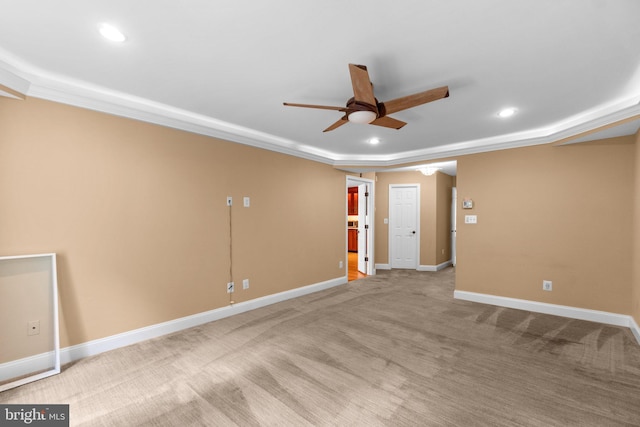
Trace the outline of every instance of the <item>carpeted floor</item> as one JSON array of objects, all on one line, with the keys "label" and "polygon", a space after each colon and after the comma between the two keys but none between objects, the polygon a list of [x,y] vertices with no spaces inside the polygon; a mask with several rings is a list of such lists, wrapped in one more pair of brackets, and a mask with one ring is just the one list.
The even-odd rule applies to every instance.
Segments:
[{"label": "carpeted floor", "polygon": [[628,329],[454,300],[454,271],[449,268],[438,273],[401,270],[386,271],[345,285],[92,357],[64,367],[62,374],[1,393],[0,403],[70,403],[71,425],[92,426],[224,426],[228,425],[255,426],[596,426],[640,425],[640,347]]}]

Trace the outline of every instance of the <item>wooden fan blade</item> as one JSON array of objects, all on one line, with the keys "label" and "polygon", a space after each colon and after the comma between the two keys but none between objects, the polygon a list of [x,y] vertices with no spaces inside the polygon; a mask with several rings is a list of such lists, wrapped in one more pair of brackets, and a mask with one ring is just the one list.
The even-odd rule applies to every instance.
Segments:
[{"label": "wooden fan blade", "polygon": [[298,107],[309,108],[320,109],[333,110],[345,112],[349,110],[348,108],[344,107],[327,106],[317,105],[304,104],[290,103],[284,102],[283,105],[288,106]]},{"label": "wooden fan blade", "polygon": [[376,102],[373,91],[373,87],[370,81],[366,66],[360,65],[349,64],[349,69],[351,77],[355,101],[368,104],[375,107],[377,103]]},{"label": "wooden fan blade", "polygon": [[448,86],[444,86],[438,88],[388,101],[381,103],[383,115],[390,114],[407,109],[430,102],[445,98],[449,96],[449,91]]},{"label": "wooden fan blade", "polygon": [[369,124],[385,127],[396,129],[400,129],[408,123],[387,116],[383,116],[376,119]]},{"label": "wooden fan blade", "polygon": [[334,123],[323,131],[323,132],[327,132],[335,129],[347,123],[348,122],[348,118],[347,115],[346,115],[341,118],[341,119]]}]

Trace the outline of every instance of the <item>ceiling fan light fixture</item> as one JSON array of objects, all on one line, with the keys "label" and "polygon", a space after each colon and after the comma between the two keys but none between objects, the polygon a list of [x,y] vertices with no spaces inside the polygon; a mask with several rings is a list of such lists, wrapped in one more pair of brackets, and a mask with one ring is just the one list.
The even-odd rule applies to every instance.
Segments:
[{"label": "ceiling fan light fixture", "polygon": [[376,113],[372,111],[356,111],[349,114],[348,117],[349,122],[362,124],[366,124],[370,123],[376,119],[377,117]]}]

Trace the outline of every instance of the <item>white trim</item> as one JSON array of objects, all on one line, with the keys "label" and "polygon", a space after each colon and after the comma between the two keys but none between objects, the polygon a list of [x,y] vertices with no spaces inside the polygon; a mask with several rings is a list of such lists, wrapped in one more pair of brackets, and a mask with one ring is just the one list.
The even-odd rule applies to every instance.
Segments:
[{"label": "white trim", "polygon": [[[327,289],[347,283],[347,276],[342,276],[334,279],[239,303],[161,323],[94,340],[64,348],[60,352],[60,361],[64,364],[87,357],[133,344],[218,320],[255,309]],[[49,352],[38,355],[6,363],[0,365],[0,376],[11,378],[16,377],[15,372],[34,371],[46,361],[50,364],[51,356]]]},{"label": "white trim", "polygon": [[[439,271],[452,265],[452,261],[450,260],[443,263],[436,265],[419,265],[416,271],[434,272]],[[390,264],[386,263],[387,264],[376,263],[375,265],[376,269],[385,270],[392,270]]]},{"label": "white trim", "polygon": [[52,317],[51,315],[53,350],[42,354],[30,356],[25,358],[8,362],[0,365],[0,379],[9,379],[23,377],[16,380],[7,382],[0,385],[0,392],[34,381],[54,375],[59,374],[61,370],[61,354],[59,340],[58,284],[57,279],[57,259],[55,253],[47,253],[43,254],[36,254],[0,257],[0,261],[24,259],[44,258],[48,258],[50,275],[51,297]]},{"label": "white trim", "polygon": [[439,271],[452,265],[452,260],[449,260],[445,262],[437,265],[420,265],[418,266],[417,271],[425,271],[434,272]]},{"label": "white trim", "polygon": [[55,253],[43,253],[41,254],[17,255],[13,256],[0,256],[0,260],[11,260],[20,259],[39,258],[50,257],[55,260]]},{"label": "white trim", "polygon": [[[30,82],[7,70],[0,67],[0,96],[6,96],[11,98],[22,99],[24,98],[29,90]],[[3,85],[7,90],[3,90]]]},{"label": "white trim", "polygon": [[630,324],[629,326],[632,332],[639,344],[640,344],[640,327],[633,317],[630,316]]},{"label": "white trim", "polygon": [[[52,361],[54,361],[57,355],[55,351],[47,352],[0,364],[0,378],[16,378],[28,375],[30,376],[0,386],[0,392],[10,388],[12,388],[53,375],[59,374],[59,369],[52,369]],[[31,374],[34,372],[39,372],[38,374]],[[47,372],[40,372],[47,370]]]},{"label": "white trim", "polygon": [[[370,230],[369,228],[368,251],[368,256],[370,260],[367,266],[367,275],[376,275],[376,265],[372,262],[375,258],[375,180],[347,175],[346,178],[346,186],[345,190],[347,193],[350,183],[365,184],[370,184],[368,204],[369,218]],[[348,273],[348,230],[346,230],[346,248],[347,250],[345,256]],[[345,201],[347,216],[348,218],[348,201]]]},{"label": "white trim", "polygon": [[498,306],[523,310],[594,322],[630,328],[639,344],[640,344],[640,329],[632,316],[608,312],[554,304],[512,298],[472,292],[455,290],[453,298],[457,299]]},{"label": "white trim", "polygon": [[638,94],[624,99],[596,107],[584,113],[573,116],[547,127],[543,127],[516,133],[500,135],[417,150],[385,155],[350,156],[346,158],[334,158],[333,166],[339,169],[354,173],[359,173],[369,171],[376,167],[389,167],[411,162],[427,161],[459,156],[553,143],[574,136],[578,137],[587,132],[637,116],[640,112],[640,104]]},{"label": "white trim", "polygon": [[96,87],[83,87],[79,85],[69,85],[65,81],[48,82],[47,86],[32,83],[29,96],[123,117],[221,139],[294,156],[327,164],[332,164],[331,157],[331,152],[302,144],[298,142],[219,120],[217,119],[149,100]]},{"label": "white trim", "polygon": [[345,155],[306,145],[299,142],[260,132],[185,110],[178,109],[170,106],[59,75],[34,67],[0,48],[0,84],[4,81],[9,87],[29,96],[143,121],[210,136],[332,165],[337,168],[352,171],[359,171],[358,166],[379,167],[392,166],[421,161],[551,143],[587,132],[640,114],[640,96],[636,94],[601,104],[573,116],[565,118],[551,125],[515,133],[453,143],[441,146],[384,155]]}]

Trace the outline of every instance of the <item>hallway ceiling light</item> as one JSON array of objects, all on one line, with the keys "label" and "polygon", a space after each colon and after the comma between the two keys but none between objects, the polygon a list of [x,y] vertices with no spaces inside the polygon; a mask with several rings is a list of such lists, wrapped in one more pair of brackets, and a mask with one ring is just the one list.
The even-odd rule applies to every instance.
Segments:
[{"label": "hallway ceiling light", "polygon": [[368,140],[369,144],[374,145],[376,145],[380,143],[380,139],[376,137],[373,137]]},{"label": "hallway ceiling light", "polygon": [[434,174],[436,172],[442,168],[432,167],[423,167],[416,170],[422,173],[422,174],[426,176],[430,176]]}]

